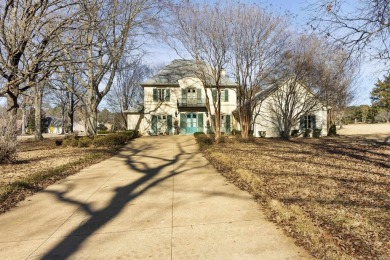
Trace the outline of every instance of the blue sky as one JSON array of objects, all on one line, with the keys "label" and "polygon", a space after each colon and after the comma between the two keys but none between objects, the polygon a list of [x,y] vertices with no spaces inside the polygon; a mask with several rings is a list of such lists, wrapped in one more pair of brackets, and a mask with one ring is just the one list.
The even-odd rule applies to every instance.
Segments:
[{"label": "blue sky", "polygon": [[[291,14],[291,29],[302,33],[305,29],[310,30],[307,24],[310,18],[310,14],[307,9],[308,4],[318,1],[316,0],[264,0],[262,1],[242,1],[240,2],[254,3],[252,2],[260,3],[269,10],[283,16],[286,12]],[[383,75],[377,72],[378,64],[371,63],[364,61],[361,67],[356,86],[356,96],[351,105],[370,104],[370,92],[374,86],[378,79],[382,79]],[[154,64],[168,63],[174,59],[181,58],[176,53],[167,46],[161,45],[157,46],[151,46],[145,60],[149,63]]]}]

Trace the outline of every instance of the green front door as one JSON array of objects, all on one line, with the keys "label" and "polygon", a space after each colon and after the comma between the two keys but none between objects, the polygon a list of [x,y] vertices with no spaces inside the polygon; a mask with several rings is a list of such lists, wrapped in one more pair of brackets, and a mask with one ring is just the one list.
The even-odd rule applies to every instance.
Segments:
[{"label": "green front door", "polygon": [[186,133],[188,134],[192,134],[196,132],[197,130],[197,114],[193,113],[188,113],[186,117]]},{"label": "green front door", "polygon": [[183,134],[192,134],[196,132],[203,131],[205,130],[203,129],[204,125],[203,118],[204,114],[202,113],[181,113],[180,116],[180,133]]}]

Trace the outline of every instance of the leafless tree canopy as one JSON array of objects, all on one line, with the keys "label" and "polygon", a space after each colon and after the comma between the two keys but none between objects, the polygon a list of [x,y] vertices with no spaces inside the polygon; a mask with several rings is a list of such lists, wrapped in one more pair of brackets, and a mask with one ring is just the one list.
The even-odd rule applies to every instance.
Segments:
[{"label": "leafless tree canopy", "polygon": [[[202,81],[206,95],[206,106],[211,116],[211,104],[214,108],[215,114],[215,121],[211,120],[212,126],[215,132],[215,137],[217,141],[220,134],[221,101],[220,100],[223,74],[229,63],[229,50],[231,47],[231,38],[232,20],[229,18],[232,13],[223,3],[219,2],[212,4],[202,3],[204,4],[191,3],[188,1],[184,1],[176,5],[170,6],[170,12],[172,16],[172,26],[168,29],[172,30],[168,36],[180,42],[195,61],[197,65],[198,78]],[[210,99],[206,90],[212,87],[216,89],[217,99]]]},{"label": "leafless tree canopy", "polygon": [[386,65],[386,69],[389,70],[390,52],[390,2],[387,0],[348,1],[335,0],[331,1],[327,0],[321,0],[308,6],[313,13],[313,18],[312,25],[314,29],[319,29],[331,39],[337,42],[343,47],[359,55],[364,54],[368,54],[371,58],[383,61]]},{"label": "leafless tree canopy", "polygon": [[257,5],[234,4],[228,7],[231,11],[227,14],[231,17],[233,25],[230,37],[232,41],[232,45],[230,51],[231,61],[236,81],[239,85],[237,92],[239,113],[239,118],[241,126],[241,133],[244,138],[247,138],[251,129],[253,114],[256,104],[254,97],[257,92],[269,85],[270,75],[276,74],[280,67],[282,59],[280,57],[286,47],[288,34],[286,29],[287,25],[285,20],[268,12]]},{"label": "leafless tree canopy", "polygon": [[19,93],[27,90],[37,82],[47,77],[45,69],[53,63],[58,52],[58,45],[53,44],[55,38],[59,37],[70,25],[75,17],[77,17],[73,1],[65,0],[46,1],[20,0],[12,1],[0,1],[0,76],[5,79],[5,84],[1,85],[0,93],[6,93],[11,101],[8,107],[9,110],[18,108],[17,97]]},{"label": "leafless tree canopy", "polygon": [[97,122],[97,108],[102,99],[110,90],[115,78],[122,56],[133,49],[138,47],[136,39],[138,36],[144,34],[144,30],[148,23],[153,22],[158,11],[158,3],[148,0],[125,1],[121,0],[110,1],[104,0],[91,0],[89,1],[83,1],[80,6],[81,11],[84,15],[78,22],[78,28],[74,35],[74,44],[70,45],[70,48],[64,48],[64,55],[70,62],[67,63],[67,67],[70,72],[76,76],[81,85],[86,91],[84,102],[86,106],[86,118],[87,134],[92,135],[96,134]]},{"label": "leafless tree canopy", "polygon": [[74,119],[75,111],[86,105],[83,104],[83,99],[86,91],[82,88],[77,80],[76,76],[68,72],[63,68],[58,70],[50,79],[49,84],[50,90],[45,97],[48,100],[50,100],[50,104],[60,109],[61,118],[62,122],[62,132],[73,132]]},{"label": "leafless tree canopy", "polygon": [[127,129],[127,120],[126,116],[124,112],[129,109],[134,107],[139,104],[143,103],[143,90],[140,83],[148,77],[151,73],[151,68],[143,63],[141,58],[138,58],[133,61],[129,62],[125,60],[121,62],[120,68],[117,74],[116,81],[113,85],[111,90],[106,97],[108,106],[110,107],[112,111],[120,114],[123,122],[124,128]]},{"label": "leafless tree canopy", "polygon": [[[261,105],[260,111],[264,116],[265,120],[268,120],[280,134],[283,138],[289,138],[290,136],[291,129],[297,125],[303,115],[308,115],[316,110],[320,104],[320,100],[313,95],[310,91],[305,90],[306,87],[299,82],[296,77],[293,77],[287,81],[278,89],[271,96],[268,102]],[[262,110],[266,110],[265,114]]]},{"label": "leafless tree canopy", "polygon": [[278,71],[273,76],[274,85],[285,86],[274,93],[271,104],[268,105],[267,109],[272,111],[269,121],[274,122],[276,127],[284,137],[288,137],[290,133],[291,128],[299,123],[300,115],[307,115],[316,110],[320,110],[324,107],[332,107],[333,110],[342,111],[353,96],[352,84],[355,76],[354,64],[350,62],[349,55],[344,51],[316,36],[299,35],[290,37],[289,47],[285,49]]}]

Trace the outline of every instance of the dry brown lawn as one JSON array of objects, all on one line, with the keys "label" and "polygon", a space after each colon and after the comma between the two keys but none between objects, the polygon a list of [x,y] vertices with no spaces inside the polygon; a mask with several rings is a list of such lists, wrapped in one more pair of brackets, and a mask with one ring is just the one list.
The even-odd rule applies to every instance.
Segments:
[{"label": "dry brown lawn", "polygon": [[56,138],[48,138],[38,142],[32,139],[20,140],[18,146],[18,150],[16,158],[13,163],[3,164],[0,165],[0,214],[10,209],[27,196],[65,177],[78,171],[87,166],[98,162],[104,159],[111,157],[116,149],[98,148],[85,148],[57,146],[55,142]]},{"label": "dry brown lawn", "polygon": [[315,139],[311,138],[299,138],[288,141],[280,139],[256,139],[251,143],[241,143],[232,138],[228,142],[211,146],[205,150],[206,157],[231,180],[243,188],[250,190],[264,206],[270,218],[281,225],[288,234],[296,238],[297,243],[308,249],[314,256],[324,259],[390,259],[390,143],[381,140],[355,136],[339,136],[341,137]]},{"label": "dry brown lawn", "polygon": [[2,164],[0,170],[0,186],[6,185],[10,182],[32,175],[43,170],[70,163],[76,161],[86,155],[92,149],[86,148],[68,147],[56,146],[55,139],[45,139],[39,142],[29,139],[31,140],[23,140],[19,142],[17,156],[15,162],[8,164]]},{"label": "dry brown lawn", "polygon": [[370,138],[373,137],[377,137],[379,138],[386,137],[390,136],[390,123],[378,123],[374,124],[355,124],[343,125],[342,129],[337,128],[337,133],[341,135],[351,135],[366,136]]}]

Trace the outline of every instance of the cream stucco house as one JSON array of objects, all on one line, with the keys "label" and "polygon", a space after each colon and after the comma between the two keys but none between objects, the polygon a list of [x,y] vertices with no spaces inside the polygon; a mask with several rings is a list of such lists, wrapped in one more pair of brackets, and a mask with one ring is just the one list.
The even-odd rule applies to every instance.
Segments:
[{"label": "cream stucco house", "polygon": [[[215,116],[213,107],[211,104],[211,116],[208,112],[206,106],[206,94],[205,89],[201,81],[197,75],[197,70],[194,61],[181,59],[173,61],[162,69],[155,75],[141,84],[144,91],[144,98],[143,103],[129,111],[127,111],[128,129],[137,129],[143,134],[149,135],[170,134],[192,134],[196,132],[207,132],[212,131],[210,121],[211,117]],[[231,114],[237,107],[236,92],[237,85],[224,75],[221,81],[221,132],[228,134],[239,126]],[[212,88],[213,85],[211,81],[206,89],[209,99],[216,99],[216,90]]]}]

